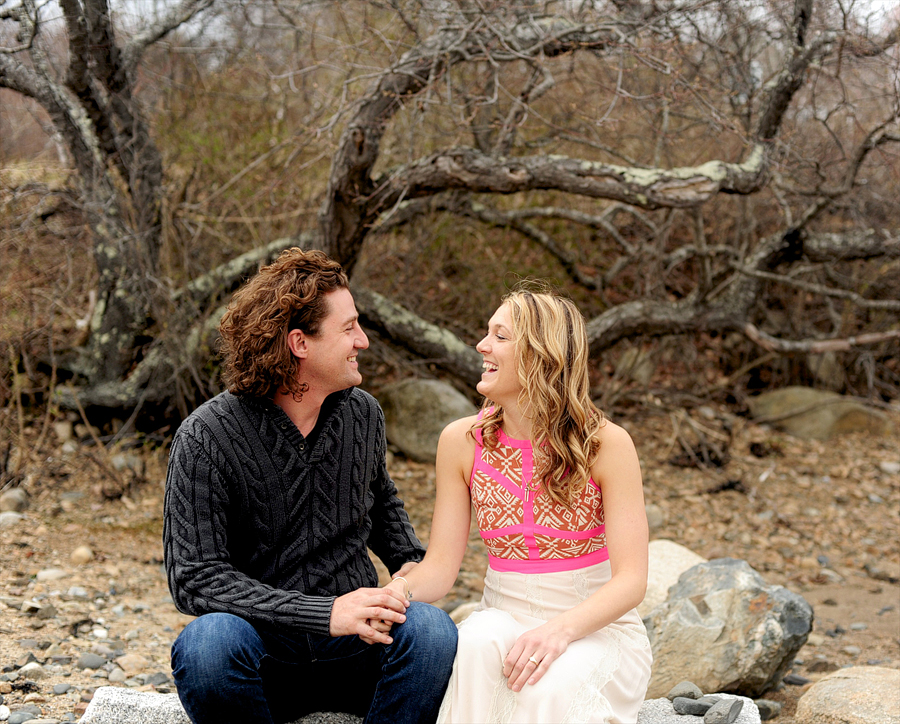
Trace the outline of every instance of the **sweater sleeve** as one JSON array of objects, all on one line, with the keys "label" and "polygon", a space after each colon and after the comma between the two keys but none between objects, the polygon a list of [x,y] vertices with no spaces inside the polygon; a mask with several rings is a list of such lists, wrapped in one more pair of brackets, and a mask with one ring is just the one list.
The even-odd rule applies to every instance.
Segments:
[{"label": "sweater sleeve", "polygon": [[200,441],[202,431],[180,429],[171,448],[167,475],[164,508],[164,557],[170,591],[178,611],[195,616],[213,612],[231,613],[247,620],[328,636],[334,596],[309,596],[297,591],[276,589],[244,574],[233,565],[229,552],[226,521],[229,509],[228,488],[223,482],[227,473],[225,462],[214,463],[216,449],[214,443]]},{"label": "sweater sleeve", "polygon": [[375,497],[375,503],[371,512],[373,528],[369,541],[369,547],[382,561],[391,573],[396,572],[405,563],[411,561],[420,561],[424,558],[425,550],[415,533],[396,487],[387,470],[385,429],[383,411],[375,403],[375,431],[374,472],[372,490]]}]

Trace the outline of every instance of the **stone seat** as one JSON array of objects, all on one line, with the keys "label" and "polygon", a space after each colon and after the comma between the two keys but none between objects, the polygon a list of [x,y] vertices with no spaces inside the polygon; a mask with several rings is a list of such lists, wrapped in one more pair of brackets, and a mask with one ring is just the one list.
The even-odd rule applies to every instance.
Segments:
[{"label": "stone seat", "polygon": [[[108,686],[98,687],[79,724],[191,724],[176,694],[166,694],[136,691],[131,689]],[[700,724],[703,718],[674,713],[670,700],[664,698],[645,701],[641,707],[638,724]],[[319,712],[305,716],[292,724],[361,724],[361,718],[345,713]],[[750,698],[734,697],[743,699],[744,706],[734,724],[761,724],[760,716],[757,707]],[[717,696],[732,697],[726,693]]]}]

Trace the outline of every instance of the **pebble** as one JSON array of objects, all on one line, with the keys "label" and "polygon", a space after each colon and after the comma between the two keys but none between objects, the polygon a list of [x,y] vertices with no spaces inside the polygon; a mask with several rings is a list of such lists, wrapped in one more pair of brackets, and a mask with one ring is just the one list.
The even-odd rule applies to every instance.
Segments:
[{"label": "pebble", "polygon": [[864,631],[868,629],[868,625],[863,622],[857,622],[850,625],[850,629],[853,631]]},{"label": "pebble", "polygon": [[98,669],[104,665],[107,661],[106,658],[94,653],[83,653],[79,658],[75,666],[80,669]]},{"label": "pebble", "polygon": [[843,648],[843,652],[849,655],[854,656],[858,656],[861,652],[861,648],[857,646],[852,645],[848,645]]},{"label": "pebble", "polygon": [[94,557],[93,551],[87,545],[82,545],[73,550],[70,556],[71,562],[76,565],[82,565],[91,561]]},{"label": "pebble", "polygon": [[823,635],[815,633],[809,633],[807,640],[807,645],[814,646],[820,646],[825,643],[826,639]]},{"label": "pebble", "polygon": [[682,697],[676,697],[673,701],[673,707],[676,713],[683,715],[703,716],[711,709],[714,704],[712,701]]},{"label": "pebble", "polygon": [[72,440],[74,433],[72,421],[62,420],[60,421],[54,422],[52,426],[55,434],[60,444],[64,444]]},{"label": "pebble", "polygon": [[60,695],[65,694],[73,688],[71,685],[64,683],[53,685],[52,692],[55,695]]},{"label": "pebble", "polygon": [[703,720],[704,724],[732,724],[738,717],[743,707],[743,701],[736,699],[721,699],[712,706],[705,714]]},{"label": "pebble", "polygon": [[694,700],[702,698],[703,694],[699,687],[692,682],[688,681],[682,681],[674,686],[667,695],[668,700],[673,701],[677,698],[685,698]]},{"label": "pebble", "polygon": [[27,496],[24,490],[20,488],[13,488],[0,494],[0,512],[11,512],[20,513],[25,510],[28,504]]},{"label": "pebble", "polygon": [[776,718],[780,715],[783,706],[782,703],[766,699],[758,699],[753,702],[756,704],[760,714],[761,721],[765,721]]},{"label": "pebble", "polygon": [[16,525],[25,518],[23,515],[16,512],[8,511],[6,512],[0,512],[0,529],[6,528],[10,528]]},{"label": "pebble", "polygon": [[787,685],[796,686],[803,686],[807,684],[811,683],[811,680],[798,674],[791,673],[786,675],[783,679],[783,683]]},{"label": "pebble", "polygon": [[33,661],[21,667],[18,671],[19,675],[27,679],[36,680],[45,678],[47,674],[43,667],[40,663]]},{"label": "pebble", "polygon": [[879,469],[884,473],[890,475],[896,475],[900,474],[900,462],[888,461],[883,461],[879,463]]}]

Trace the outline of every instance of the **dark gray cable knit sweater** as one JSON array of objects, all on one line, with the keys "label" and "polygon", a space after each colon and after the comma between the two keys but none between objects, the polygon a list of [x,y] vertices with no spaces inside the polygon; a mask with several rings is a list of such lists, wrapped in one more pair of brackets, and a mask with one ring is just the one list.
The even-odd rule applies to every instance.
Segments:
[{"label": "dark gray cable knit sweater", "polygon": [[355,387],[327,398],[310,445],[284,411],[271,401],[223,393],[203,404],[184,421],[174,438],[170,454],[165,496],[164,553],[170,591],[178,610],[191,615],[230,612],[254,623],[328,635],[333,598],[359,588],[378,586],[377,574],[366,547],[370,547],[393,573],[405,563],[425,556],[385,466],[384,418],[376,399]]}]

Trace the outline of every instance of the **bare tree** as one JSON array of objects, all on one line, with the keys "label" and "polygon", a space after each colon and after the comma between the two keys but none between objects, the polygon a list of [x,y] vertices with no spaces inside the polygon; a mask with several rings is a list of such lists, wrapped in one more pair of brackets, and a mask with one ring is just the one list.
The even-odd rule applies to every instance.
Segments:
[{"label": "bare tree", "polygon": [[[45,111],[68,151],[80,182],[80,195],[77,201],[93,231],[94,257],[98,273],[96,304],[91,318],[89,343],[71,363],[93,386],[118,382],[126,377],[146,339],[158,277],[163,171],[162,157],[151,136],[145,112],[135,90],[140,59],[147,47],[192,18],[212,0],[186,0],[120,41],[107,0],[62,0],[58,6],[32,0],[0,2],[0,20],[5,24],[0,54],[0,85],[35,100]],[[63,53],[55,52],[54,41],[63,33],[66,45]],[[61,6],[63,29],[55,16]]]},{"label": "bare tree", "polygon": [[[266,85],[275,87],[294,129],[205,200],[225,197],[254,169],[279,157],[279,173],[326,177],[317,219],[275,242],[254,241],[246,253],[168,293],[174,304],[211,311],[241,278],[289,244],[323,247],[353,273],[357,302],[368,325],[469,383],[479,374],[479,356],[434,318],[429,321],[369,286],[377,281],[357,272],[367,249],[448,215],[510,246],[522,240],[565,274],[589,311],[592,351],[597,354],[627,337],[734,331],[766,349],[791,354],[897,340],[896,260],[900,257],[898,44],[897,21],[831,0],[686,0],[682,2],[493,2],[250,0],[229,4],[219,0],[218,9],[232,18],[229,37],[253,49]],[[125,374],[125,363],[89,380],[82,397],[87,403],[118,406],[167,395],[180,363],[157,345]],[[128,191],[127,213],[93,214],[99,251],[115,242],[141,249],[140,260],[118,267],[153,279],[152,186]],[[149,138],[132,110],[124,144],[97,165],[92,150],[77,167],[89,192],[122,205],[124,169],[159,169]],[[40,87],[8,80],[21,74],[52,77],[16,60],[36,47],[26,32],[25,41],[0,56],[0,83],[20,90]],[[99,135],[89,144],[65,128],[81,128],[41,99],[72,148],[105,149]],[[190,355],[214,328],[220,308],[178,336]],[[815,318],[795,325],[768,311],[772,301],[817,309]],[[139,307],[112,328],[136,339],[148,310]],[[864,290],[852,265],[886,259],[889,266],[867,270]],[[172,17],[186,19],[203,6],[187,4]],[[144,38],[141,48],[175,24],[171,20]],[[114,110],[104,91],[94,105]],[[130,350],[123,335],[109,349]],[[119,55],[136,63],[139,51],[123,52]],[[68,81],[53,88],[91,88]]]}]

